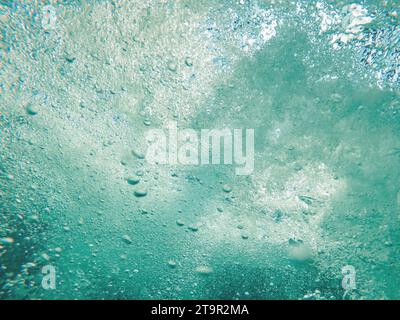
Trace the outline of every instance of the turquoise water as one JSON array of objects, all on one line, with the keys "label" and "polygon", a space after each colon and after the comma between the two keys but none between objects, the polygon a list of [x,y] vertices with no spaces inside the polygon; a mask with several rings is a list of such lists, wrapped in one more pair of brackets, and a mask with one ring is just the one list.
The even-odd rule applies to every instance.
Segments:
[{"label": "turquoise water", "polygon": [[[0,1],[0,158],[0,299],[399,299],[400,131],[400,7],[396,1],[215,1],[123,0],[113,1]],[[164,127],[171,121],[197,132],[205,128],[254,129],[254,171],[248,175],[236,175],[233,165],[193,165],[151,164],[140,154],[145,153],[147,129]],[[344,266],[354,267],[353,286],[342,285]],[[47,282],[45,266],[54,268],[54,277]]]}]

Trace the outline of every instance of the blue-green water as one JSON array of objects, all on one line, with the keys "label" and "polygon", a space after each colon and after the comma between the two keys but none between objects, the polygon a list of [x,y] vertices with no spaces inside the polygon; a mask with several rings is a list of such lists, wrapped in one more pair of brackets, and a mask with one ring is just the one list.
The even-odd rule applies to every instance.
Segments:
[{"label": "blue-green water", "polygon": [[[0,1],[0,264],[0,299],[399,299],[400,215],[400,47],[399,4],[395,1],[220,1],[118,0],[104,1]],[[138,154],[145,152],[147,129],[164,127],[173,120],[181,127],[199,131],[204,128],[255,129],[254,172],[245,176],[236,175],[232,165],[200,165],[196,166],[151,164]],[[351,265],[356,273],[351,289],[343,285],[342,268]],[[54,267],[54,287],[45,287],[46,271],[43,267]]]}]

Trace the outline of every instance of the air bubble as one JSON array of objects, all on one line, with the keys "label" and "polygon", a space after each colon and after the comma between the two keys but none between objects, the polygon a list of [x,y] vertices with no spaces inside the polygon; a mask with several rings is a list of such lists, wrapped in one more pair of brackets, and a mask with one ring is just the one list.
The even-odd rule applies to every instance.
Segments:
[{"label": "air bubble", "polygon": [[138,150],[132,150],[132,152],[133,156],[134,156],[139,159],[144,159],[145,157],[145,155],[141,152]]},{"label": "air bubble", "polygon": [[43,253],[42,255],[41,253],[41,258],[46,261],[50,261],[50,257],[47,253]]},{"label": "air bubble", "polygon": [[76,56],[73,54],[67,53],[69,54],[66,54],[65,58],[67,62],[71,63],[75,61],[76,60]]},{"label": "air bubble", "polygon": [[129,177],[125,180],[127,180],[128,184],[133,185],[135,185],[139,183],[140,181],[140,179],[136,177]]},{"label": "air bubble", "polygon": [[185,60],[185,62],[186,66],[191,67],[193,66],[193,62],[191,58],[189,57],[188,56]]},{"label": "air bubble", "polygon": [[214,270],[210,267],[205,265],[200,265],[202,266],[198,266],[195,270],[198,274],[203,275],[208,275],[212,273],[213,271]]},{"label": "air bubble", "polygon": [[169,62],[168,65],[168,69],[173,72],[176,72],[177,68],[177,65],[173,62]]},{"label": "air bubble", "polygon": [[169,267],[173,269],[174,268],[176,268],[177,264],[175,260],[169,260],[167,264],[168,264]]},{"label": "air bubble", "polygon": [[33,104],[28,104],[30,105],[26,106],[26,110],[29,115],[37,115],[39,111],[39,110],[38,106]]},{"label": "air bubble", "polygon": [[132,240],[129,235],[124,235],[122,238],[123,241],[127,244],[132,244],[133,241]]},{"label": "air bubble", "polygon": [[139,177],[142,177],[144,174],[145,173],[141,170],[137,170],[135,174]]},{"label": "air bubble", "polygon": [[190,230],[194,232],[197,232],[199,229],[199,227],[195,225],[191,225],[187,228]]},{"label": "air bubble", "polygon": [[138,189],[140,190],[135,190],[134,193],[135,196],[138,197],[145,197],[147,195],[147,191],[143,189]]},{"label": "air bubble", "polygon": [[343,99],[343,97],[339,94],[336,93],[331,95],[331,100],[336,103],[340,103]]}]

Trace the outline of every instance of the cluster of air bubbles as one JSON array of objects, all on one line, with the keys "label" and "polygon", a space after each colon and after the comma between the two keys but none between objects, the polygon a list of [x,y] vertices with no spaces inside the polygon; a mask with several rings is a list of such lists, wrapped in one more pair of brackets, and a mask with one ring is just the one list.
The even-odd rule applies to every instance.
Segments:
[{"label": "cluster of air bubbles", "polygon": [[[205,35],[212,40],[216,47],[211,49],[219,53],[221,43],[231,46],[233,52],[239,50],[238,53],[251,54],[259,50],[270,40],[276,36],[279,23],[272,8],[265,9],[260,7],[257,2],[241,1],[239,6],[234,8],[222,6],[212,9],[209,15],[208,19],[203,27]],[[216,55],[214,62],[224,68],[229,64],[229,57]]]},{"label": "cluster of air bubbles", "polygon": [[400,31],[397,11],[391,9],[384,6],[379,8],[355,3],[347,4],[342,7],[327,4],[323,2],[316,3],[317,19],[320,23],[320,33],[328,35],[331,45],[334,50],[340,50],[344,48],[351,48],[359,60],[370,68],[379,87],[398,87],[400,83],[399,72],[400,74],[400,52],[399,47],[400,35]]}]

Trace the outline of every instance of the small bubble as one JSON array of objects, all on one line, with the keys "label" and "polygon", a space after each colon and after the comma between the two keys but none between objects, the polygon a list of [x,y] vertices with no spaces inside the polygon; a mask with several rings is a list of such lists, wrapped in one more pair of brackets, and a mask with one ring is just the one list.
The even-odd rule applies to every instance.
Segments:
[{"label": "small bubble", "polygon": [[138,197],[145,197],[147,195],[147,191],[143,189],[138,189],[140,190],[135,190],[134,193],[135,196]]},{"label": "small bubble", "polygon": [[336,93],[331,95],[331,99],[333,102],[338,103],[342,101],[343,99],[343,98],[340,94]]},{"label": "small bubble", "polygon": [[228,184],[224,184],[223,187],[223,191],[227,193],[230,193],[232,191],[232,187]]},{"label": "small bubble", "polygon": [[141,170],[137,170],[135,174],[140,177],[142,177],[144,174],[145,173]]},{"label": "small bubble", "polygon": [[66,61],[70,63],[72,63],[76,60],[76,56],[75,55],[71,53],[67,53],[65,57]]},{"label": "small bubble", "polygon": [[177,225],[180,226],[184,226],[185,223],[181,220],[179,218],[176,222]]},{"label": "small bubble", "polygon": [[144,159],[145,157],[145,155],[141,152],[137,150],[132,150],[132,152],[133,156],[134,156],[139,159]]},{"label": "small bubble", "polygon": [[388,240],[389,241],[385,241],[384,244],[386,247],[390,247],[394,244],[392,242]]},{"label": "small bubble", "polygon": [[168,69],[173,72],[176,72],[177,68],[177,65],[173,62],[172,61],[168,63]]},{"label": "small bubble", "polygon": [[28,104],[30,105],[26,106],[26,110],[29,115],[37,115],[39,111],[39,110],[38,106],[33,104]]},{"label": "small bubble", "polygon": [[139,183],[140,181],[140,179],[136,177],[129,177],[125,180],[127,180],[128,184],[133,185],[135,185]]},{"label": "small bubble", "polygon": [[197,232],[199,229],[199,227],[195,225],[192,225],[188,226],[188,229],[194,232]]},{"label": "small bubble", "polygon": [[193,62],[191,58],[190,57],[186,57],[185,62],[186,66],[191,67],[193,66]]},{"label": "small bubble", "polygon": [[46,253],[42,253],[44,254],[41,254],[41,256],[45,261],[49,261],[50,260],[50,256]]},{"label": "small bubble", "polygon": [[32,262],[29,262],[24,265],[22,266],[26,269],[32,268],[36,267],[36,264]]},{"label": "small bubble", "polygon": [[33,222],[38,222],[39,220],[39,216],[34,214],[34,215],[29,216],[29,220]]},{"label": "small bubble", "polygon": [[296,171],[300,171],[304,168],[299,164],[295,164],[294,169]]},{"label": "small bubble", "polygon": [[199,274],[202,275],[208,275],[212,273],[213,271],[213,269],[211,267],[203,265],[199,266],[194,270]]},{"label": "small bubble", "polygon": [[175,260],[169,260],[167,263],[170,268],[176,268],[177,264]]},{"label": "small bubble", "polygon": [[127,244],[131,244],[133,242],[129,235],[124,235],[122,238],[123,241]]}]

